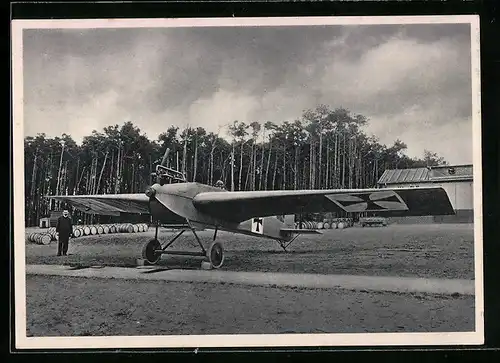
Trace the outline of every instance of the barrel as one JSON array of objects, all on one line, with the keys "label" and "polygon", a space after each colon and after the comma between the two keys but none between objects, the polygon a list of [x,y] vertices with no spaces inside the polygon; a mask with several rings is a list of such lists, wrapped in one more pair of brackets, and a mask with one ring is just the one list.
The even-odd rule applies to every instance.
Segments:
[{"label": "barrel", "polygon": [[83,229],[83,235],[86,236],[90,235],[91,234],[91,230],[89,226],[84,226]]},{"label": "barrel", "polygon": [[97,233],[100,234],[104,234],[104,229],[102,225],[98,225],[97,227],[96,225]]},{"label": "barrel", "polygon": [[134,234],[135,233],[139,232],[139,226],[138,224],[133,224],[132,226]]},{"label": "barrel", "polygon": [[77,228],[73,230],[73,235],[76,239],[77,238],[81,236],[82,236],[83,232],[80,228]]},{"label": "barrel", "polygon": [[111,224],[113,225],[110,225],[109,230],[110,228],[110,233],[117,233],[117,226],[115,224]]},{"label": "barrel", "polygon": [[149,228],[149,225],[146,223],[143,224],[144,228],[144,232],[147,232]]},{"label": "barrel", "polygon": [[339,222],[338,225],[338,229],[343,229],[345,226],[344,222]]},{"label": "barrel", "polygon": [[88,228],[90,228],[90,235],[96,235],[97,233],[97,227],[96,229],[95,225],[92,225]]},{"label": "barrel", "polygon": [[133,233],[134,231],[134,226],[131,224],[129,223],[125,225],[125,232],[129,233]]},{"label": "barrel", "polygon": [[330,224],[327,222],[326,221],[323,225],[324,230],[325,229],[329,229],[330,228]]},{"label": "barrel", "polygon": [[38,244],[47,245],[52,241],[51,235],[47,233],[35,233],[33,237],[32,236],[33,240],[32,241]]},{"label": "barrel", "polygon": [[103,232],[104,234],[108,234],[109,232],[109,227],[108,225],[104,225],[102,226]]},{"label": "barrel", "polygon": [[323,229],[324,227],[324,223],[322,222],[317,222],[317,229]]}]

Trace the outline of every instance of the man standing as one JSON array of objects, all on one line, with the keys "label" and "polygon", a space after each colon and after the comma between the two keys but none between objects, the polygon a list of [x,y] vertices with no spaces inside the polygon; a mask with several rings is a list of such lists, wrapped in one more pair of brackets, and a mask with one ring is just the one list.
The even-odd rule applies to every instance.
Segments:
[{"label": "man standing", "polygon": [[61,254],[65,256],[67,255],[68,246],[69,242],[69,237],[73,234],[71,218],[69,217],[69,213],[67,209],[64,209],[62,215],[58,218],[56,227],[56,231],[58,234],[58,251],[57,256],[61,256]]}]

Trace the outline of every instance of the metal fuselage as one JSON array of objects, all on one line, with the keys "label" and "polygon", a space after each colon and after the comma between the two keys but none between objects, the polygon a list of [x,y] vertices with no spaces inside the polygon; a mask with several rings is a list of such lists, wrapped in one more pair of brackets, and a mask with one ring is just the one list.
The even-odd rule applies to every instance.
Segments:
[{"label": "metal fuselage", "polygon": [[164,223],[175,221],[184,221],[187,219],[193,225],[208,229],[214,229],[249,235],[259,237],[263,237],[285,241],[290,240],[294,235],[280,231],[284,227],[293,228],[293,223],[288,227],[280,218],[275,216],[265,217],[257,217],[238,223],[225,220],[203,213],[196,209],[193,203],[193,199],[197,194],[205,192],[220,192],[225,190],[219,188],[203,184],[191,182],[193,183],[183,183],[167,184],[163,185],[157,184],[152,185],[148,190],[146,194],[150,197],[150,212],[154,219]]}]

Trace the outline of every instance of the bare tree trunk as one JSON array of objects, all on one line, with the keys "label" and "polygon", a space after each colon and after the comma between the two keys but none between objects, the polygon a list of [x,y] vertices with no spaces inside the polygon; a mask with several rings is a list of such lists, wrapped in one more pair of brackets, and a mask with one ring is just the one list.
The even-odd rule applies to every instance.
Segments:
[{"label": "bare tree trunk", "polygon": [[309,153],[310,151],[309,158],[309,189],[313,189],[313,143],[312,138],[311,136],[310,144],[310,148]]},{"label": "bare tree trunk", "polygon": [[85,174],[84,172],[85,172],[86,167],[85,165],[82,169],[82,171],[78,182],[76,186],[76,193],[79,194],[80,189],[80,185],[83,178]]},{"label": "bare tree trunk", "polygon": [[298,179],[299,175],[298,160],[299,156],[298,149],[297,145],[295,145],[295,154],[294,167],[295,171],[294,176],[294,190],[297,190],[298,188]]},{"label": "bare tree trunk", "polygon": [[216,139],[215,138],[211,146],[210,159],[210,175],[209,179],[210,185],[213,185],[214,182],[213,177],[214,171],[213,173],[214,165],[214,155]]},{"label": "bare tree trunk", "polygon": [[240,158],[239,173],[238,186],[238,190],[242,191],[241,190],[242,172],[243,164],[243,145],[244,145],[243,141],[241,141],[240,154]]},{"label": "bare tree trunk", "polygon": [[325,189],[328,189],[329,188],[329,184],[330,166],[330,137],[327,138],[326,157],[326,168],[324,185]]},{"label": "bare tree trunk", "polygon": [[333,175],[333,181],[334,179],[333,185],[336,189],[338,186],[338,177],[337,179],[338,171],[338,134],[339,133],[335,132],[335,137],[334,152],[334,156]]},{"label": "bare tree trunk", "polygon": [[318,189],[322,189],[322,172],[321,174],[322,168],[322,160],[323,138],[323,134],[322,129],[320,129],[319,148],[319,155],[318,174]]},{"label": "bare tree trunk", "polygon": [[[60,192],[60,181],[62,164],[64,152],[65,145],[63,142],[61,152],[59,165],[57,179],[56,191],[56,195],[58,195]],[[58,209],[60,206],[60,202],[58,201],[56,205],[57,205]]]},{"label": "bare tree trunk", "polygon": [[234,191],[235,187],[234,176],[234,165],[235,153],[234,140],[232,144],[231,161],[231,191]]},{"label": "bare tree trunk", "polygon": [[275,190],[275,182],[277,170],[278,158],[278,154],[276,151],[275,159],[274,170],[272,182],[272,189],[270,190]]},{"label": "bare tree trunk", "polygon": [[121,145],[119,145],[116,162],[116,173],[114,189],[114,193],[117,194],[119,193],[120,189],[120,177],[121,151]]},{"label": "bare tree trunk", "polygon": [[195,147],[194,164],[194,170],[193,181],[196,182],[197,175],[197,171],[198,155],[198,138],[196,134],[195,139]]},{"label": "bare tree trunk", "polygon": [[108,150],[105,155],[105,156],[101,170],[99,177],[99,179],[97,185],[97,194],[99,191],[100,185],[102,177],[105,167],[108,155]]},{"label": "bare tree trunk", "polygon": [[76,195],[77,191],[77,185],[79,178],[78,180],[79,168],[80,160],[78,157],[77,164],[77,165],[75,177],[75,181],[73,191],[73,195]]},{"label": "bare tree trunk", "polygon": [[252,190],[256,190],[257,184],[257,151],[258,149],[256,144],[254,148],[253,165],[252,182],[253,182],[252,186]]},{"label": "bare tree trunk", "polygon": [[135,193],[136,189],[136,169],[136,164],[135,159],[132,164],[131,170],[132,172],[132,176],[131,180],[130,187],[129,191],[132,193]]},{"label": "bare tree trunk", "polygon": [[[31,189],[30,193],[31,203],[30,214],[28,218],[28,220],[32,223],[33,223],[32,218],[33,217],[32,212],[35,208],[35,189],[36,179],[37,165],[38,151],[38,147],[35,151],[31,180]],[[35,217],[35,225],[36,223],[36,215]]]},{"label": "bare tree trunk", "polygon": [[265,155],[264,148],[264,143],[262,144],[261,153],[262,153],[261,158],[261,165],[259,179],[259,190],[263,190],[263,186],[262,185],[263,181],[264,169],[264,159]]},{"label": "bare tree trunk", "polygon": [[283,180],[282,184],[283,186],[283,190],[287,189],[287,188],[286,181],[287,183],[286,177],[287,173],[286,172],[286,145],[284,142],[283,147]]},{"label": "bare tree trunk", "polygon": [[94,161],[93,173],[92,178],[93,183],[92,184],[92,194],[97,194],[97,176],[98,158],[96,154]]},{"label": "bare tree trunk", "polygon": [[245,190],[250,190],[248,189],[249,185],[249,181],[251,185],[251,181],[252,167],[253,161],[253,143],[251,149],[251,154],[249,158],[249,163],[248,167],[247,172],[245,183]]},{"label": "bare tree trunk", "polygon": [[303,165],[302,171],[303,169],[302,176],[302,183],[301,187],[304,189],[307,189],[307,184],[308,186],[307,179],[307,175],[306,168],[307,170],[305,163],[305,159]]},{"label": "bare tree trunk", "polygon": [[67,169],[68,161],[67,159],[64,163],[64,164],[61,183],[62,183],[61,190],[61,194],[67,195],[68,194],[67,191]]},{"label": "bare tree trunk", "polygon": [[187,136],[184,141],[183,154],[182,167],[182,171],[187,177],[187,172],[186,168],[187,164],[186,165],[187,159]]},{"label": "bare tree trunk", "polygon": [[267,163],[265,180],[264,189],[265,190],[267,190],[268,187],[269,173],[271,159],[272,147],[272,143],[273,142],[269,141],[269,151]]},{"label": "bare tree trunk", "polygon": [[89,187],[90,187],[90,178],[92,167],[92,165],[90,169],[87,173],[86,177],[85,190],[85,194],[91,194]]},{"label": "bare tree trunk", "polygon": [[342,173],[342,188],[345,188],[345,182],[346,156],[346,146],[345,131],[343,131],[343,154]]}]

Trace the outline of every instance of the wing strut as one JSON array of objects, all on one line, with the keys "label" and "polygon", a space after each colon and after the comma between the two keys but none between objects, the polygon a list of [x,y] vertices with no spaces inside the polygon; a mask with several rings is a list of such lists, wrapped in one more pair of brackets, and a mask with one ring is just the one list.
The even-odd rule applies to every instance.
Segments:
[{"label": "wing strut", "polygon": [[293,238],[289,241],[288,242],[283,240],[279,240],[278,242],[283,250],[286,252],[287,252],[286,248],[299,236],[299,234],[295,234]]}]

